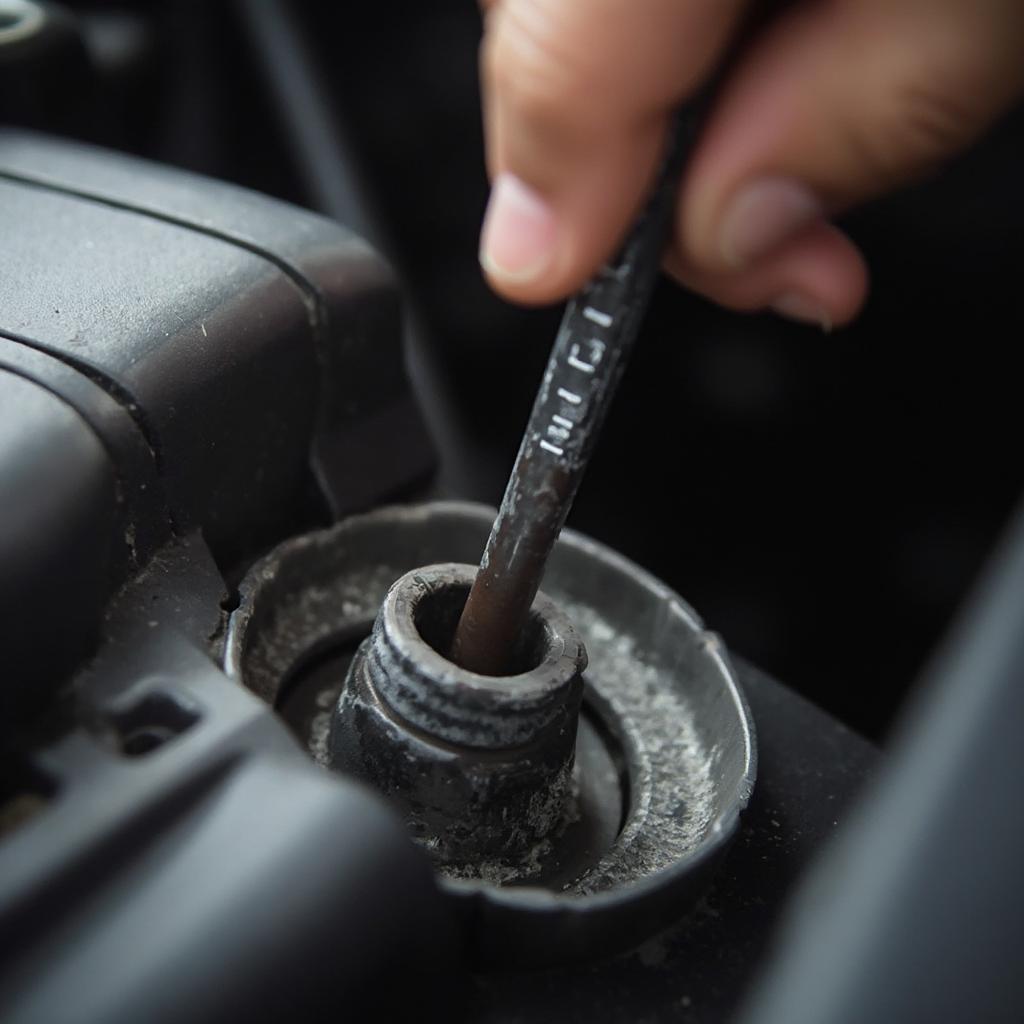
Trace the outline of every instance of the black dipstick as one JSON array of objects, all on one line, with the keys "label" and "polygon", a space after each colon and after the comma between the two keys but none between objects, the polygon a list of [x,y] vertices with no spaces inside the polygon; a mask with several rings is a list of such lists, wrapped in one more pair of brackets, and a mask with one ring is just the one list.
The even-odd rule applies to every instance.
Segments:
[{"label": "black dipstick", "polygon": [[680,115],[673,129],[653,193],[622,246],[617,259],[603,268],[567,305],[515,463],[479,569],[453,638],[451,659],[464,668],[486,675],[505,674],[541,581],[549,554],[567,517],[597,437],[643,319],[658,273],[674,210],[677,186],[692,130],[693,116]]}]

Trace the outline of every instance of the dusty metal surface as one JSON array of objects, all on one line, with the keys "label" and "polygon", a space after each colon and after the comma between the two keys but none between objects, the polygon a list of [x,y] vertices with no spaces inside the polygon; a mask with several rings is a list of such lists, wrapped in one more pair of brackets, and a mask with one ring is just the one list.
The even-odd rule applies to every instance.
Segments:
[{"label": "dusty metal surface", "polygon": [[651,875],[674,864],[697,847],[714,824],[716,759],[721,756],[722,747],[705,743],[691,702],[672,684],[671,671],[638,648],[635,638],[621,633],[590,605],[570,601],[565,607],[594,650],[594,668],[588,674],[588,684],[608,701],[606,713],[621,731],[632,799],[629,816],[614,848],[574,884],[573,891],[582,894],[603,892]]},{"label": "dusty metal surface", "polygon": [[[752,722],[723,646],[679,597],[633,564],[595,542],[565,530],[553,552],[543,588],[576,625],[589,653],[574,777],[575,806],[586,812],[526,852],[520,872],[493,860],[447,867],[443,885],[465,910],[482,961],[529,964],[564,960],[625,947],[671,922],[698,897],[733,835],[752,788],[756,769]],[[482,506],[441,502],[422,506],[396,507],[349,519],[330,530],[285,543],[255,567],[240,587],[241,602],[230,623],[226,659],[228,671],[292,718],[292,698],[305,709],[295,715],[312,750],[322,756],[325,713],[338,694],[356,643],[367,635],[389,585],[403,573],[432,562],[471,559],[490,528],[492,511]]]}]

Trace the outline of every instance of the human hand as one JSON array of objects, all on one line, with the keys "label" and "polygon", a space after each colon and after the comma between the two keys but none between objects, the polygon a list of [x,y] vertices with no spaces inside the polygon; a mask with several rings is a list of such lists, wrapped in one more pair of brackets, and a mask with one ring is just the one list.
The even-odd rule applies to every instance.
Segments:
[{"label": "human hand", "polygon": [[[977,138],[1024,90],[1024,4],[1019,0],[808,0],[787,7],[746,45],[715,98],[681,186],[674,238],[665,260],[670,274],[723,305],[738,310],[769,309],[826,327],[853,319],[867,295],[867,273],[860,252],[828,219],[860,202],[920,176]],[[579,288],[612,253],[638,210],[653,177],[671,113],[702,84],[721,57],[750,0],[486,0],[482,67],[488,167],[493,187],[481,239],[481,261],[491,285],[507,298],[530,305],[558,301]]]}]

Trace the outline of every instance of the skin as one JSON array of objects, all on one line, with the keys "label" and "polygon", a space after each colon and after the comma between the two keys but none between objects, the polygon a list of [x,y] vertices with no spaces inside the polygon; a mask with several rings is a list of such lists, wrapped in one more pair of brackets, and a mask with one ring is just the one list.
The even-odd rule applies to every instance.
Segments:
[{"label": "skin", "polygon": [[[718,90],[680,189],[676,226],[665,266],[674,277],[726,307],[741,310],[773,308],[784,315],[828,327],[851,321],[865,301],[868,280],[863,258],[851,241],[830,223],[837,214],[925,174],[976,140],[1024,92],[1024,4],[1018,0],[805,0],[785,6],[746,41]],[[577,290],[613,251],[639,206],[654,173],[671,112],[700,86],[719,63],[751,6],[747,0],[493,0],[484,4],[485,31],[481,54],[488,169],[494,186],[481,238],[481,263],[493,289],[522,305],[556,302]]]}]

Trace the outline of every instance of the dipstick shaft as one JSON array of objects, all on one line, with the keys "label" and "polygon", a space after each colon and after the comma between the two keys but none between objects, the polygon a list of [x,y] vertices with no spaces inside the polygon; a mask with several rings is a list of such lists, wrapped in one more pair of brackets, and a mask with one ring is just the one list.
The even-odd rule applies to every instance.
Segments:
[{"label": "dipstick shaft", "polygon": [[603,268],[567,305],[524,436],[474,583],[454,635],[451,659],[464,668],[487,675],[504,675],[541,582],[550,553],[567,516],[639,329],[658,275],[662,253],[669,231],[679,177],[689,140],[691,119],[680,116],[671,136],[655,188],[615,260]]}]

